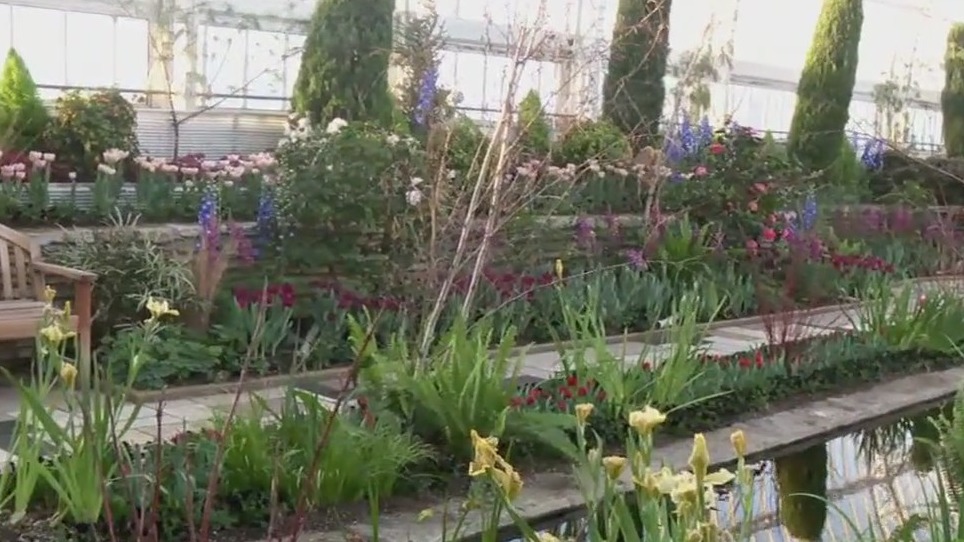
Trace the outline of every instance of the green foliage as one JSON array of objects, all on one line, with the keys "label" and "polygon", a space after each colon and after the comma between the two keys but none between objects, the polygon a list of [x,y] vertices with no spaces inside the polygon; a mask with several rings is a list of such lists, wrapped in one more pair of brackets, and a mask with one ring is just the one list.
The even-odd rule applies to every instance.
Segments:
[{"label": "green foliage", "polygon": [[862,0],[824,0],[813,38],[798,85],[797,102],[788,137],[788,152],[810,170],[823,170],[832,166],[839,158],[845,136],[844,130],[849,119],[849,109],[855,83],[861,30],[864,18]]},{"label": "green foliage", "polygon": [[779,148],[747,129],[718,131],[712,144],[688,156],[676,166],[681,173],[682,182],[668,182],[661,192],[662,211],[673,213],[685,213],[698,225],[711,224],[719,228],[728,239],[757,239],[765,225],[768,216],[794,205],[810,188],[810,184],[801,171],[789,162]]},{"label": "green foliage", "polygon": [[148,296],[155,296],[169,300],[175,306],[185,309],[191,306],[195,298],[191,272],[187,264],[151,234],[137,227],[137,222],[118,220],[109,227],[94,230],[90,233],[69,236],[64,243],[54,245],[49,252],[49,258],[53,261],[69,267],[91,271],[98,275],[94,290],[94,314],[95,330],[98,335],[103,335],[118,327],[134,323],[143,316],[143,300]]},{"label": "green foliage", "polygon": [[896,291],[890,283],[876,282],[863,293],[863,302],[858,310],[859,320],[863,329],[885,344],[900,350],[921,348],[949,354],[954,352],[964,339],[964,331],[955,323],[964,317],[964,302],[952,291],[935,290],[923,295],[915,288],[906,286]]},{"label": "green foliage", "polygon": [[[219,370],[224,351],[222,347],[194,334],[182,326],[170,326],[160,331],[151,343],[146,345],[138,354],[142,369],[133,375],[132,386],[136,389],[161,389],[173,383],[196,382],[208,382],[221,380]],[[98,352],[99,361],[105,364],[115,382],[126,382],[130,376],[131,358],[141,345],[139,336],[133,328],[123,328],[105,339]]]},{"label": "green foliage", "polygon": [[34,150],[42,145],[44,134],[50,120],[48,112],[39,94],[35,83],[24,61],[15,49],[11,48],[7,55],[0,81],[0,138],[5,149],[24,150]]},{"label": "green foliage", "polygon": [[97,166],[101,162],[103,153],[109,149],[116,149],[129,152],[132,157],[138,153],[138,144],[136,132],[137,122],[136,113],[132,105],[115,89],[88,94],[73,90],[57,99],[56,112],[46,136],[50,150],[56,153],[60,160],[71,164],[83,178],[92,178]]},{"label": "green foliage", "polygon": [[948,33],[946,50],[944,59],[945,83],[941,96],[942,123],[945,150],[948,157],[959,157],[964,158],[964,23],[955,23]]},{"label": "green foliage", "polygon": [[408,14],[398,22],[395,30],[396,41],[393,53],[393,60],[397,66],[405,70],[406,74],[403,83],[396,87],[400,113],[406,120],[406,124],[416,124],[416,117],[424,117],[424,124],[430,125],[441,119],[449,118],[446,103],[449,91],[436,88],[432,111],[419,111],[422,99],[424,82],[427,77],[437,78],[445,36],[437,14],[433,9],[425,14]]},{"label": "green foliage", "polygon": [[[314,453],[323,437],[331,412],[313,393],[291,390],[280,409],[272,409],[264,402],[252,415],[242,418],[229,437],[222,486],[225,495],[259,495],[264,499],[275,489],[282,502],[292,508],[306,487]],[[341,418],[336,418],[322,455],[313,491],[306,496],[316,505],[327,505],[362,501],[365,497],[389,496],[409,465],[428,457],[428,449],[400,427],[399,422],[387,414],[372,425],[362,427],[357,416],[343,414]],[[275,419],[263,428],[261,418],[268,414]],[[256,512],[262,516],[270,510],[264,503],[255,503],[263,506]]]},{"label": "green foliage", "polygon": [[560,138],[556,151],[553,157],[556,163],[562,165],[570,164],[583,165],[592,160],[606,161],[611,160],[624,160],[630,158],[632,151],[628,140],[616,125],[606,120],[584,120],[571,125]]},{"label": "green foliage", "polygon": [[467,177],[478,174],[489,143],[489,139],[476,122],[466,116],[459,114],[442,126],[434,130],[434,137],[444,138],[446,162],[447,167]]},{"label": "green foliage", "polygon": [[779,508],[781,521],[793,538],[801,540],[819,540],[826,524],[827,514],[828,453],[826,444],[819,444],[803,451],[776,459],[775,464],[780,501]]},{"label": "green foliage", "polygon": [[634,148],[638,149],[648,145],[657,145],[660,121],[664,112],[665,90],[664,78],[666,74],[669,51],[669,26],[672,0],[620,0],[610,51],[609,65],[603,88],[603,114],[624,133],[631,136]]},{"label": "green foliage", "polygon": [[542,157],[549,152],[551,141],[551,128],[544,111],[541,99],[537,91],[531,89],[519,105],[519,116],[518,120],[519,138],[521,149],[524,154]]},{"label": "green foliage", "polygon": [[[756,351],[750,351],[729,356],[705,356],[702,374],[689,386],[686,393],[676,397],[671,405],[663,405],[664,410],[672,410],[675,414],[672,421],[667,423],[666,431],[682,436],[724,426],[750,412],[762,412],[779,402],[806,395],[824,393],[904,375],[947,369],[959,365],[960,360],[953,355],[930,350],[896,350],[869,337],[850,337],[837,335],[810,341],[790,340],[784,345],[766,346]],[[650,379],[655,378],[658,373],[652,371]],[[726,394],[720,395],[720,390],[728,390]],[[787,362],[788,358],[794,360],[790,366]]]},{"label": "green foliage", "polygon": [[296,269],[322,270],[362,278],[384,277],[391,269],[404,268],[411,254],[411,223],[406,220],[417,213],[417,208],[407,202],[407,195],[422,176],[424,153],[412,138],[402,138],[374,126],[355,123],[331,132],[315,131],[287,142],[279,149],[278,158],[281,178],[277,196],[278,215],[284,217],[288,235],[284,240],[281,264]]},{"label": "green foliage", "polygon": [[869,194],[867,169],[861,162],[855,149],[845,137],[841,142],[842,148],[837,159],[830,168],[826,177],[830,185],[823,195],[839,203],[856,203],[866,200]]},{"label": "green foliage", "polygon": [[909,455],[912,464],[918,472],[925,473],[933,470],[937,459],[936,446],[940,440],[940,429],[937,421],[927,414],[910,419],[910,435],[912,439]]},{"label": "green foliage", "polygon": [[959,502],[964,498],[964,388],[956,394],[950,414],[944,415],[936,420],[940,433],[940,438],[937,443],[942,473],[946,478],[949,492],[954,497],[954,501]]},{"label": "green foliage", "polygon": [[[489,348],[493,341],[493,331],[485,321],[469,330],[460,318],[438,340],[435,348],[424,362],[419,362],[400,337],[396,337],[386,349],[370,348],[369,355],[373,362],[363,373],[361,379],[362,391],[369,400],[398,415],[414,433],[428,443],[442,445],[459,463],[472,457],[471,430],[513,442],[525,442],[555,449],[557,453],[571,453],[570,442],[563,429],[572,423],[568,416],[510,409],[510,400],[516,389],[520,361],[512,352],[515,336],[511,328],[499,337],[494,355]],[[364,330],[355,329],[355,345],[363,344]]]},{"label": "green foliage", "polygon": [[916,205],[964,205],[964,185],[961,181],[964,177],[964,158],[949,158],[942,156],[929,156],[925,158],[919,158],[897,151],[887,151],[884,155],[883,164],[879,171],[870,173],[869,188],[873,199],[894,203],[904,202]]},{"label": "green foliage", "polygon": [[318,0],[305,44],[299,73],[294,87],[293,108],[295,112],[310,119],[313,125],[323,125],[336,118],[352,121],[372,122],[390,127],[395,107],[388,83],[389,61],[393,43],[393,24],[394,4],[393,0]]},{"label": "green foliage", "polygon": [[[185,433],[166,443],[146,446],[134,451],[144,453],[134,461],[132,476],[115,481],[118,486],[126,483],[133,487],[115,487],[114,496],[153,495],[156,483],[161,488],[156,499],[147,499],[143,509],[133,509],[130,501],[118,497],[111,511],[122,520],[133,518],[135,513],[157,513],[166,538],[181,539],[188,536],[190,520],[195,528],[201,522],[210,477],[218,475],[216,500],[211,518],[211,528],[219,530],[234,527],[263,527],[269,523],[273,512],[294,510],[300,497],[306,497],[310,507],[324,507],[392,496],[408,467],[429,457],[429,450],[409,435],[402,432],[397,421],[386,415],[374,424],[362,425],[357,415],[342,413],[333,419],[330,434],[325,433],[332,413],[313,393],[290,391],[279,407],[272,407],[255,395],[250,412],[237,414],[223,437],[215,432]],[[317,464],[313,464],[321,439],[328,437]],[[223,458],[217,451],[224,446]],[[308,482],[315,484],[308,492]]]}]

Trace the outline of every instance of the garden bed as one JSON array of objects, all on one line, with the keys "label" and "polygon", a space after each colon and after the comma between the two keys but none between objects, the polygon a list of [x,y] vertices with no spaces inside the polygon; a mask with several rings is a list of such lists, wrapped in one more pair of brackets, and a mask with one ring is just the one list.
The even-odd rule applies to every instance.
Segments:
[{"label": "garden bed", "polygon": [[[248,376],[243,380],[213,383],[177,385],[160,390],[143,390],[133,389],[128,392],[128,400],[140,404],[150,404],[162,400],[173,400],[183,398],[193,398],[221,394],[232,394],[239,391],[248,392],[277,387],[291,386],[304,381],[340,381],[347,374],[349,367],[345,365],[320,370],[289,374],[262,376]],[[665,329],[652,330],[605,337],[606,345],[619,345],[625,343],[643,343],[655,346],[666,342],[669,331]],[[586,347],[585,342],[581,345],[574,341],[564,341],[559,344],[545,343],[516,347],[511,350],[511,356],[516,357]],[[730,327],[761,327],[765,318],[758,315],[730,320],[724,320],[700,324],[700,331],[704,333]],[[799,313],[800,322],[804,323],[810,318],[837,312],[844,314],[847,310],[855,308],[857,303],[847,303],[820,307]],[[916,279],[917,282],[934,281],[934,278]]]},{"label": "garden bed", "polygon": [[[954,375],[964,376],[958,355],[918,350],[893,351],[853,334],[818,338],[790,350],[805,353],[807,359],[780,359],[780,345],[723,358],[702,358],[702,374],[692,390],[659,407],[672,413],[659,449],[671,458],[682,445],[671,437],[698,430],[718,435],[718,428],[736,424],[746,427],[754,454],[801,443],[831,431],[849,429],[866,417],[877,417],[948,397],[958,386]],[[285,458],[290,451],[312,449],[324,419],[309,406],[307,412],[283,414],[276,429],[261,430],[261,418],[243,419],[224,436],[230,453],[223,461],[217,506],[217,525],[225,532],[214,540],[259,540],[263,535],[270,476],[261,488],[260,476],[277,468],[294,473],[306,467],[294,459],[282,459],[285,465],[263,464],[264,473],[244,471],[261,464],[255,460],[252,443],[269,435],[282,446],[273,452]],[[421,459],[399,467],[398,485],[383,495],[388,533],[403,516],[436,503],[441,488],[464,488],[464,450],[451,448],[452,442],[430,439],[418,423],[425,420],[416,415],[409,428],[438,460]],[[585,396],[569,395],[561,406],[557,397],[526,407],[511,398],[532,394],[533,381],[517,393],[508,395],[509,414],[547,409],[556,413],[571,413],[575,404],[589,400],[597,404],[589,425],[599,433],[609,451],[618,452],[625,432],[625,415],[610,409],[609,404],[592,389]],[[507,437],[508,446],[516,451],[512,461],[527,473],[527,487],[551,484],[557,492],[569,489],[566,463],[543,442],[529,441],[518,433]],[[184,434],[163,445],[164,470],[189,469],[199,481],[214,470],[215,451],[222,437],[212,433]],[[363,519],[366,512],[358,505],[342,501],[319,505],[311,514],[310,524],[321,528],[349,519]],[[381,472],[366,454],[374,452],[367,437],[349,432],[339,436],[348,440],[327,453],[346,462],[349,449],[370,472]],[[402,414],[383,410],[386,405],[371,395],[361,410],[344,414],[365,428],[366,420]],[[533,383],[555,394],[564,385],[580,385],[569,380],[574,375],[562,375],[558,378]],[[641,369],[627,372],[625,383],[645,389],[649,384],[633,381],[634,377],[652,378],[656,376]],[[182,517],[172,508],[183,506],[183,498],[174,494],[164,500],[167,517]],[[387,440],[377,447],[381,458],[397,453],[401,441]],[[707,397],[713,388],[728,395],[689,405],[691,395]],[[158,449],[149,444],[145,465],[150,469]],[[183,536],[183,523],[174,522],[170,536]],[[780,427],[767,426],[766,419],[783,418]],[[521,508],[526,517],[540,516],[542,512]],[[566,506],[577,505],[579,500],[566,496]],[[378,389],[363,386],[361,393],[375,393]],[[560,503],[558,494],[542,503]],[[870,390],[853,391],[872,382]],[[855,403],[858,396],[868,404]]]},{"label": "garden bed", "polygon": [[[170,400],[221,394],[232,394],[239,390],[250,391],[293,385],[300,381],[331,381],[342,380],[349,366],[343,365],[319,370],[296,373],[265,376],[248,376],[242,381],[234,380],[226,382],[180,385],[172,385],[162,390],[142,389],[131,389],[128,395],[130,401],[140,404],[155,403],[161,399]],[[846,314],[853,311],[860,303],[853,302],[841,304],[827,305],[786,314],[756,316],[716,321],[699,325],[700,332],[704,333],[731,328],[763,329],[772,321],[784,326],[794,323],[805,325],[822,316],[838,313],[846,320]],[[641,343],[652,345],[664,344],[669,340],[670,330],[665,328],[605,337],[606,345],[619,345],[625,343]],[[533,344],[513,348],[510,353],[514,357],[562,351],[575,347],[587,348],[586,342],[564,341],[558,344],[552,343]],[[964,275],[943,275],[935,277],[923,277],[901,282],[896,286],[913,284],[919,287],[926,287],[964,280]]]}]

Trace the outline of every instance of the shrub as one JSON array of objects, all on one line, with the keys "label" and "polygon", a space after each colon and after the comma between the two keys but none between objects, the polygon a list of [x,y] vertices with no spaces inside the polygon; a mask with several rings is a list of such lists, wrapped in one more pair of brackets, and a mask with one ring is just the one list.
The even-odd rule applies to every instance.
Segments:
[{"label": "shrub", "polygon": [[964,157],[964,23],[958,23],[952,26],[948,35],[944,62],[945,74],[945,85],[941,95],[941,101],[943,120],[943,133],[945,150],[948,157]]},{"label": "shrub", "polygon": [[87,95],[76,91],[65,94],[56,101],[56,113],[47,133],[47,140],[52,151],[82,175],[91,178],[103,153],[109,149],[123,150],[134,156],[138,151],[138,142],[136,133],[137,119],[133,106],[117,90],[106,90]]},{"label": "shrub", "polygon": [[964,205],[964,184],[959,180],[964,178],[964,158],[951,158],[932,156],[921,159],[913,157],[897,151],[886,151],[883,157],[883,164],[879,171],[870,173],[869,186],[872,197],[890,199],[891,195],[900,194],[908,191],[917,192],[916,186],[930,199],[928,203],[940,205]]},{"label": "shrub", "polygon": [[543,110],[543,106],[539,93],[532,89],[519,104],[519,119],[518,123],[520,147],[523,153],[540,157],[546,155],[549,151],[551,140],[551,128]]},{"label": "shrub", "polygon": [[603,114],[613,122],[626,134],[631,135],[636,149],[655,144],[659,133],[659,124],[664,110],[665,92],[664,77],[666,73],[669,49],[669,27],[671,0],[620,0],[617,22],[614,29],[608,69],[603,88]]},{"label": "shrub", "polygon": [[606,120],[586,120],[574,124],[560,138],[554,160],[559,165],[572,164],[583,164],[590,160],[618,160],[627,159],[632,155],[629,141],[616,125]]},{"label": "shrub", "polygon": [[[471,432],[480,431],[512,442],[533,443],[562,454],[569,450],[569,440],[564,430],[567,426],[566,417],[560,414],[511,409],[510,405],[517,388],[520,365],[512,351],[516,335],[512,328],[500,333],[486,320],[469,329],[464,319],[457,319],[448,329],[440,333],[435,347],[424,360],[415,359],[401,337],[397,335],[384,350],[370,344],[368,366],[361,374],[361,388],[370,404],[397,415],[415,435],[428,443],[443,446],[456,460],[469,459],[472,455]],[[364,331],[355,326],[352,332],[353,345],[364,344]],[[495,355],[489,350],[493,339],[497,341]],[[420,363],[425,363],[425,371],[418,368]]]},{"label": "shrub", "polygon": [[798,85],[797,102],[788,137],[788,149],[791,155],[800,161],[805,167],[822,170],[832,166],[839,157],[845,136],[844,130],[849,119],[849,109],[855,83],[858,58],[858,50],[863,19],[862,0],[825,0]]},{"label": "shrub", "polygon": [[330,273],[381,280],[392,270],[406,266],[408,224],[402,221],[418,208],[409,198],[423,195],[417,184],[421,181],[424,153],[413,138],[403,138],[375,126],[357,123],[347,125],[339,121],[331,123],[327,130],[310,131],[303,137],[293,139],[279,148],[280,183],[277,188],[277,214],[286,229],[280,262],[292,269],[325,270]]},{"label": "shrub", "polygon": [[12,47],[8,53],[0,80],[0,134],[4,147],[22,150],[33,148],[40,143],[49,122],[49,114],[38,92],[35,82],[21,56]]},{"label": "shrub", "polygon": [[449,121],[437,131],[440,137],[444,137],[446,141],[446,156],[448,168],[466,174],[473,172],[477,174],[488,143],[488,138],[476,122],[464,115],[460,115]]},{"label": "shrub", "polygon": [[52,261],[73,268],[85,269],[98,274],[94,295],[95,301],[95,333],[101,336],[117,327],[138,321],[142,312],[141,305],[146,296],[152,295],[170,300],[172,305],[182,308],[190,306],[194,296],[190,270],[186,263],[176,258],[172,251],[148,233],[137,228],[134,221],[117,219],[111,227],[93,230],[89,235],[70,236],[63,244],[55,245],[49,255]]},{"label": "shrub", "polygon": [[302,64],[294,87],[293,103],[294,111],[307,117],[316,125],[340,118],[352,121],[372,121],[387,126],[391,124],[395,106],[388,84],[389,59],[393,43],[393,24],[394,0],[319,0],[312,20],[302,56]]}]

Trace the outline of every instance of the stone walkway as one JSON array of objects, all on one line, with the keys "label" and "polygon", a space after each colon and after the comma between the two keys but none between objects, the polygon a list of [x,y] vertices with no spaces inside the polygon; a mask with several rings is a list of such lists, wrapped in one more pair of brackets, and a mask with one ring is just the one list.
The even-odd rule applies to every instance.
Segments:
[{"label": "stone walkway", "polygon": [[[777,318],[768,334],[767,325],[759,319],[745,319],[729,325],[722,322],[706,334],[703,344],[708,355],[729,355],[753,350],[767,343],[769,334],[779,337],[801,338],[825,335],[853,328],[859,321],[859,316],[854,308],[843,309],[838,307],[798,313],[793,323],[788,324]],[[159,418],[157,405],[142,405],[125,440],[135,443],[143,443],[157,439],[158,434],[164,439],[168,439],[179,433],[211,425],[212,421],[227,414],[235,400],[235,393],[222,393],[200,397],[166,401],[161,408],[163,414]],[[657,364],[672,352],[672,344],[646,341],[643,334],[632,334],[625,340],[613,337],[608,347],[613,359],[621,360],[626,367],[640,367],[644,363]],[[528,353],[523,360],[520,378],[524,383],[535,382],[549,377],[563,369],[563,361],[556,350]],[[7,454],[3,451],[10,449],[19,402],[13,388],[0,388],[0,460]],[[318,396],[325,403],[333,405],[341,387],[339,382],[332,380],[295,383],[291,386]],[[290,386],[285,386],[254,392],[273,408],[279,407]],[[921,294],[936,288],[950,288],[957,291],[964,291],[964,280],[926,283],[918,282],[916,286]],[[248,412],[251,407],[251,393],[244,392],[239,399],[239,412]],[[122,416],[130,416],[135,406],[125,404]],[[55,413],[55,418],[62,421],[67,420],[67,413],[61,410]],[[587,352],[587,359],[595,358],[595,352]],[[779,328],[790,328],[786,333]],[[355,407],[348,403],[347,408]]]}]

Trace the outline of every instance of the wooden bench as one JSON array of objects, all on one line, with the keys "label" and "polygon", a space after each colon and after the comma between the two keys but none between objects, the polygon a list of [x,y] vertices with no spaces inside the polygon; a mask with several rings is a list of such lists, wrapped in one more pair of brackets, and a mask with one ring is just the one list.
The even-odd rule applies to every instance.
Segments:
[{"label": "wooden bench", "polygon": [[96,274],[49,263],[42,260],[40,247],[31,237],[0,224],[0,341],[24,340],[36,337],[43,320],[45,304],[44,294],[48,278],[55,278],[72,283],[74,296],[69,327],[78,334],[78,344],[77,360],[81,372],[89,376],[91,348],[92,289]]}]

